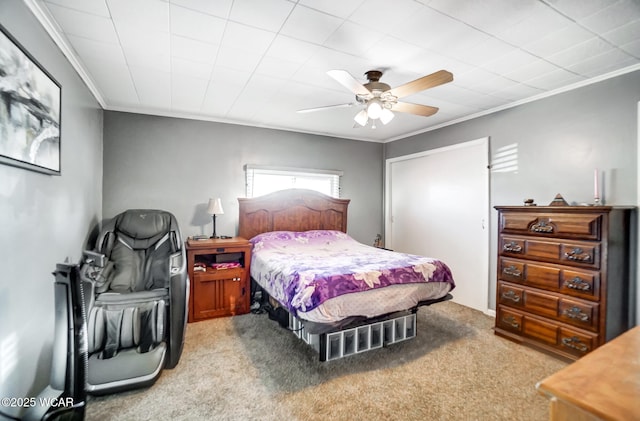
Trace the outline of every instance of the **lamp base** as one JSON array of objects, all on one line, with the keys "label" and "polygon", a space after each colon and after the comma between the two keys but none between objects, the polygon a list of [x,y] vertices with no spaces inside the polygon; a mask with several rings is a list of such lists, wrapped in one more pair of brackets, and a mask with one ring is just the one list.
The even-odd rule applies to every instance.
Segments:
[{"label": "lamp base", "polygon": [[213,223],[213,232],[211,237],[209,238],[212,239],[218,239],[221,237],[216,234],[216,215],[214,214],[212,215]]}]

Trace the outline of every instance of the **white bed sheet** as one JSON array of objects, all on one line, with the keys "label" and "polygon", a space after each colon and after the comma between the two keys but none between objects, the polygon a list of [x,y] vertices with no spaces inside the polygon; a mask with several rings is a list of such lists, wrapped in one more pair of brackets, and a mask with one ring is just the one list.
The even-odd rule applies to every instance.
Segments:
[{"label": "white bed sheet", "polygon": [[443,297],[451,290],[451,284],[443,282],[428,282],[430,283],[393,285],[374,290],[350,293],[329,299],[312,310],[305,312],[298,312],[298,317],[312,322],[323,323],[333,323],[354,316],[374,317],[415,307],[421,301]]}]

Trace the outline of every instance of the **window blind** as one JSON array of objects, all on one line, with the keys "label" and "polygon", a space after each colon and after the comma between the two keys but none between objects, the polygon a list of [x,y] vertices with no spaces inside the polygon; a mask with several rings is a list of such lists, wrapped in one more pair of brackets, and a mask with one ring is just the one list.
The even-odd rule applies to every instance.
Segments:
[{"label": "window blind", "polygon": [[247,164],[245,167],[246,177],[246,197],[255,197],[264,195],[275,191],[293,188],[298,188],[314,190],[336,198],[340,197],[340,178],[343,173],[342,171],[285,167],[260,166]]}]

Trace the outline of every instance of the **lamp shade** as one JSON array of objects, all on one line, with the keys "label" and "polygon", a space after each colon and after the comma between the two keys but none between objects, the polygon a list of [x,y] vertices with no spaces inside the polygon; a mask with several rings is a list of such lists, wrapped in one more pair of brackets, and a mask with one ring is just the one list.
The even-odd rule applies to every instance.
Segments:
[{"label": "lamp shade", "polygon": [[380,117],[380,121],[385,125],[391,121],[394,117],[394,113],[390,110],[386,108],[383,108]]},{"label": "lamp shade", "polygon": [[367,111],[369,118],[374,119],[374,120],[379,118],[382,112],[382,107],[379,100],[376,99],[372,99],[369,103],[367,107]]},{"label": "lamp shade", "polygon": [[207,209],[207,213],[211,215],[219,215],[224,214],[220,198],[215,198],[217,199],[209,199],[208,207]]},{"label": "lamp shade", "polygon": [[363,109],[354,117],[355,122],[359,124],[361,126],[365,126],[368,120],[368,116],[367,111]]}]

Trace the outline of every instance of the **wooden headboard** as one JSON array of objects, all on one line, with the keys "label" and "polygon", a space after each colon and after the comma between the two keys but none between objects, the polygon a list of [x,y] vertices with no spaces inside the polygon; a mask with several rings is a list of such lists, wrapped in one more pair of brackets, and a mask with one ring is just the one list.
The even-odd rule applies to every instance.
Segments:
[{"label": "wooden headboard", "polygon": [[273,231],[304,231],[320,229],[347,232],[347,214],[349,199],[337,199],[312,190],[300,189],[289,189],[254,198],[238,198],[239,204],[239,236],[244,238],[249,239],[261,233]]}]

